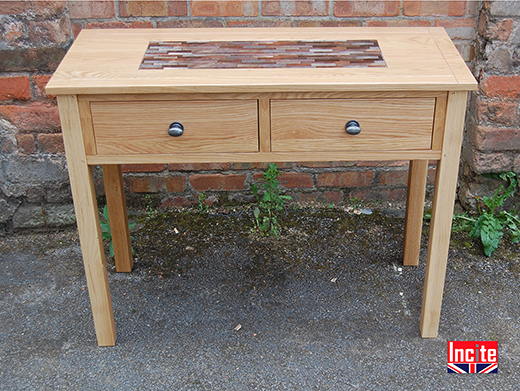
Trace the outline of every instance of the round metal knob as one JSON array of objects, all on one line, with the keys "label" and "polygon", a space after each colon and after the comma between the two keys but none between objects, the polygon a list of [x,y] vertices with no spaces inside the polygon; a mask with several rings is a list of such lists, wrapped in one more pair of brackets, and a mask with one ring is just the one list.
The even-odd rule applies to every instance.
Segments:
[{"label": "round metal knob", "polygon": [[173,137],[178,137],[182,135],[184,131],[184,129],[183,125],[179,122],[173,122],[170,126],[168,130],[168,134]]},{"label": "round metal knob", "polygon": [[361,131],[360,125],[358,121],[354,120],[351,120],[347,122],[345,128],[347,133],[351,135],[356,135],[360,133]]}]

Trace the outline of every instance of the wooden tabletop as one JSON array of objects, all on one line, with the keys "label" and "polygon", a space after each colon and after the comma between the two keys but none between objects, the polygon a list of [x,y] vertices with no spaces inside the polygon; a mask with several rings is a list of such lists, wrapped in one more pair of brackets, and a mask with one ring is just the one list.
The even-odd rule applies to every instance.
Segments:
[{"label": "wooden tabletop", "polygon": [[[443,28],[277,28],[151,29],[118,29],[82,30],[47,86],[47,93],[55,95],[82,94],[184,93],[265,92],[336,91],[456,91],[474,90],[478,87],[475,79]],[[368,67],[246,68],[220,69],[140,69],[143,57],[151,41],[303,41],[334,41],[377,40],[386,66]]]}]

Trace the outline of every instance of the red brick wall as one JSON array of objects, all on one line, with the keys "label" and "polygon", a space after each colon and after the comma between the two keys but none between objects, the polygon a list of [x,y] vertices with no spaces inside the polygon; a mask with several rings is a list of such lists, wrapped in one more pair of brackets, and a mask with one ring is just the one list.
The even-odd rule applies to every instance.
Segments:
[{"label": "red brick wall", "polygon": [[[444,26],[468,64],[473,60],[476,25],[481,5],[479,1],[410,1],[406,0],[368,1],[202,1],[139,1],[107,0],[100,1],[3,1],[0,8],[0,32],[2,38],[0,56],[0,145],[3,160],[17,160],[31,167],[44,158],[55,164],[64,165],[63,150],[57,107],[54,97],[44,95],[45,84],[77,34],[84,28],[238,27],[267,26],[301,27],[316,26]],[[384,165],[367,162],[345,163],[330,162],[326,163],[286,163],[278,165],[283,173],[282,184],[299,200],[315,199],[339,203],[351,197],[378,199],[404,199],[407,162],[392,162]],[[230,194],[231,198],[247,199],[251,182],[266,166],[256,164],[171,165],[124,166],[127,189],[132,193],[157,193],[165,205],[194,202],[197,192],[204,191],[214,194]],[[519,82],[513,75],[510,79],[495,79],[489,75],[483,83],[488,99],[479,103],[480,111],[493,121],[506,121],[516,116],[514,99],[494,99],[493,94],[503,96],[517,93]],[[12,179],[4,175],[0,196],[9,206],[9,212],[30,203],[70,202],[70,196],[54,196],[53,187],[64,187],[51,178],[42,178],[42,191],[16,183],[18,192],[6,191]],[[509,21],[488,30],[500,41],[507,34]],[[489,137],[486,128],[479,128],[485,143],[502,142],[500,138]],[[0,224],[5,223],[0,206]],[[27,194],[40,194],[39,198]]]},{"label": "red brick wall", "polygon": [[486,173],[495,173],[505,171],[514,171],[520,174],[520,114],[519,110],[520,96],[520,37],[520,2],[489,1],[484,3],[479,15],[476,39],[475,73],[480,83],[480,90],[471,96],[468,119],[467,132],[464,142],[463,153],[463,174],[460,181],[459,199],[467,207],[475,207],[475,196],[489,195],[498,184],[480,175]]}]

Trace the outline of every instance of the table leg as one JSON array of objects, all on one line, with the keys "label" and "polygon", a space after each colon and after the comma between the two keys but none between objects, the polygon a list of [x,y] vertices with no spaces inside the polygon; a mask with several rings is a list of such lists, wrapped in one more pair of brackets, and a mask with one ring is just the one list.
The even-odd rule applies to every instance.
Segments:
[{"label": "table leg", "polygon": [[107,204],[112,238],[115,262],[117,272],[131,272],[133,265],[133,260],[131,247],[125,196],[121,167],[120,165],[102,165],[105,190]]},{"label": "table leg", "polygon": [[403,265],[418,266],[421,241],[422,226],[426,185],[428,169],[428,160],[411,160],[409,168],[407,194],[405,227],[404,234]]},{"label": "table leg", "polygon": [[101,346],[111,346],[115,345],[116,335],[115,324],[104,253],[94,184],[91,167],[87,165],[78,104],[76,96],[57,96],[68,166],[71,188],[74,201],[75,212],[80,240],[86,277],[98,343]]},{"label": "table leg", "polygon": [[467,92],[449,92],[448,97],[448,103],[446,117],[441,159],[437,165],[435,192],[434,195],[427,261],[420,326],[422,338],[433,338],[437,336],[439,323],[450,238],[453,212],[457,182],[461,143],[462,139],[466,105]]}]

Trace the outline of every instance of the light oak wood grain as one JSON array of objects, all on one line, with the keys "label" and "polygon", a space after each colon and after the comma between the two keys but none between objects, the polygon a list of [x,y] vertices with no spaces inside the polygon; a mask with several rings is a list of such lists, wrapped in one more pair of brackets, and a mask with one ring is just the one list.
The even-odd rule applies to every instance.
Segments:
[{"label": "light oak wood grain", "polygon": [[250,93],[246,92],[242,93],[182,93],[174,94],[170,93],[160,94],[101,95],[99,94],[77,96],[80,102],[129,101],[159,101],[163,100],[170,101],[189,101],[194,100],[198,101],[229,100],[291,99],[371,99],[394,98],[446,98],[446,92],[430,91],[374,91],[324,92],[316,91],[314,92],[280,92]]},{"label": "light oak wood grain", "polygon": [[306,152],[283,152],[249,153],[196,153],[129,155],[99,155],[87,156],[87,161],[89,165],[109,164],[138,164],[161,163],[196,163],[253,162],[262,162],[327,161],[354,161],[358,160],[369,161],[417,160],[426,159],[430,159],[435,160],[440,158],[440,151],[418,150],[403,151],[399,150],[393,151],[384,151],[370,151],[328,152],[324,151]]},{"label": "light oak wood grain", "polygon": [[103,175],[103,179],[110,224],[115,263],[117,272],[132,272],[133,260],[130,237],[123,180],[121,166],[119,165],[102,165]]},{"label": "light oak wood grain", "polygon": [[95,327],[98,344],[102,346],[114,346],[116,338],[116,332],[103,246],[94,185],[91,168],[86,164],[85,147],[82,136],[80,115],[76,96],[57,96],[61,121],[71,187],[74,203],[75,212],[82,252],[85,271]]},{"label": "light oak wood grain", "polygon": [[[273,152],[304,151],[340,151],[379,150],[384,151],[430,149],[431,145],[434,107],[435,99],[346,99],[342,100],[332,99],[310,100],[271,100],[271,147]],[[357,120],[362,130],[359,135],[348,135],[345,130],[345,124],[350,120]]]},{"label": "light oak wood grain", "polygon": [[418,266],[420,250],[424,207],[426,184],[428,171],[428,160],[410,160],[408,180],[405,223],[404,238],[403,261],[403,265]]},{"label": "light oak wood grain", "polygon": [[87,155],[95,154],[97,153],[93,128],[91,112],[90,111],[90,104],[86,101],[78,100],[78,105],[80,113],[81,126],[81,130],[85,147],[85,151]]},{"label": "light oak wood grain", "polygon": [[[250,28],[246,29],[152,29],[82,30],[72,48],[47,86],[47,94],[68,94],[106,93],[121,94],[146,93],[194,93],[255,92],[364,91],[439,91],[476,89],[477,85],[469,70],[463,65],[443,28]],[[307,40],[341,40],[374,39],[379,42],[387,67],[318,69],[293,68],[259,69],[185,69],[139,70],[139,65],[150,40],[206,40],[221,41],[240,40],[244,41],[267,40]]]},{"label": "light oak wood grain", "polygon": [[432,150],[438,150],[442,149],[442,143],[444,136],[444,131],[446,115],[447,103],[447,94],[436,98],[435,114],[434,123],[434,127],[432,143]]},{"label": "light oak wood grain", "polygon": [[[256,101],[219,101],[187,101],[105,102],[91,102],[91,107],[96,145],[98,153],[115,155],[193,152],[203,153],[208,152],[258,152],[258,118]],[[179,137],[168,136],[169,125],[174,122],[181,122],[184,127],[184,134]]]},{"label": "light oak wood grain", "polygon": [[466,105],[467,92],[449,92],[448,97],[448,103],[441,161],[437,165],[435,192],[434,196],[426,270],[420,326],[422,337],[427,338],[433,338],[437,337],[448,254],[457,181]]},{"label": "light oak wood grain", "polygon": [[259,124],[258,122],[259,130],[259,142],[260,152],[271,152],[271,132],[270,121],[271,117],[270,108],[270,103],[269,99],[258,99],[258,106]]}]

